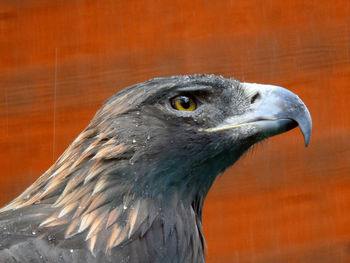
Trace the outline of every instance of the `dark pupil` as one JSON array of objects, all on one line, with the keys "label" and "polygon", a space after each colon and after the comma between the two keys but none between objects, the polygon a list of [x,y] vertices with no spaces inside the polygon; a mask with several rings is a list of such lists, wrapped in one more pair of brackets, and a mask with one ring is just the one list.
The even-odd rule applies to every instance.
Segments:
[{"label": "dark pupil", "polygon": [[188,109],[190,106],[190,98],[185,96],[182,96],[179,98],[181,106],[185,109]]}]

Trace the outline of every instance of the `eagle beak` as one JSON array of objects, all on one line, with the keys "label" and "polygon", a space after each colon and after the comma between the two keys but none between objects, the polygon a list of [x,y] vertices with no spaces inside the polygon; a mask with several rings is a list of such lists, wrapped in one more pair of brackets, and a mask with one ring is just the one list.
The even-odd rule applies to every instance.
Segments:
[{"label": "eagle beak", "polygon": [[282,133],[294,128],[299,125],[301,131],[304,137],[305,146],[308,146],[310,139],[312,128],[312,122],[310,114],[307,108],[298,96],[288,90],[281,87],[269,85],[246,83],[241,83],[243,90],[250,100],[250,106],[245,114],[238,116],[234,116],[226,119],[222,125],[212,128],[207,129],[208,132],[212,132],[222,130],[233,129],[237,127],[247,126],[255,128],[257,133],[261,134],[266,138]]}]

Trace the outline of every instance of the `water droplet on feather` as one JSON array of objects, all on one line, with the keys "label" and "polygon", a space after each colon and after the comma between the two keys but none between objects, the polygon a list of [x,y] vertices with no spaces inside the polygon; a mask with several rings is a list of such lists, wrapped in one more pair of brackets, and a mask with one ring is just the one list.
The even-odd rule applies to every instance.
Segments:
[{"label": "water droplet on feather", "polygon": [[51,241],[55,241],[55,239],[56,239],[54,235],[48,235],[47,239],[49,240],[47,241],[53,242]]}]

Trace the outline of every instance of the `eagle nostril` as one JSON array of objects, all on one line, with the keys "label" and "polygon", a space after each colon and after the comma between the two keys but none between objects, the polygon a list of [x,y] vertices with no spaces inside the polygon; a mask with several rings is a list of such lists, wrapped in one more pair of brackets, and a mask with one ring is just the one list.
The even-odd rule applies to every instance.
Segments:
[{"label": "eagle nostril", "polygon": [[256,100],[260,98],[260,93],[259,92],[257,93],[252,97],[250,102],[251,102],[252,105]]}]

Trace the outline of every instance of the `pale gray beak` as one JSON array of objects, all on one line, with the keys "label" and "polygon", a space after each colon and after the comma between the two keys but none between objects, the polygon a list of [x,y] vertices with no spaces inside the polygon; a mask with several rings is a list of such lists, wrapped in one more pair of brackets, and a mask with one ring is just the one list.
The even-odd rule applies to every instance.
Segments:
[{"label": "pale gray beak", "polygon": [[306,147],[309,143],[312,129],[312,122],[310,114],[307,108],[298,96],[288,90],[281,87],[269,85],[246,83],[241,83],[243,89],[250,100],[250,106],[245,115],[235,116],[226,119],[224,123],[218,127],[207,129],[208,132],[232,129],[239,127],[248,125],[255,128],[257,132],[267,138],[287,131],[297,126],[299,126],[304,137],[305,145]]}]

